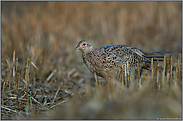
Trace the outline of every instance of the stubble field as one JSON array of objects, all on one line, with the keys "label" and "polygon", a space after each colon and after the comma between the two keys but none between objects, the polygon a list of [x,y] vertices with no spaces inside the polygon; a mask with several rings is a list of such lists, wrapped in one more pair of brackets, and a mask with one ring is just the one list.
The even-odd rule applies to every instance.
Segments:
[{"label": "stubble field", "polygon": [[[178,119],[182,119],[182,59],[181,55],[182,49],[182,2],[1,2],[2,7],[1,14],[1,119]],[[101,83],[95,83],[96,79],[83,62],[81,56],[81,52],[75,50],[76,46],[81,39],[85,39],[92,43],[94,47],[117,44],[128,45],[139,48],[146,52],[161,51],[169,51],[174,53],[166,55],[164,62],[154,63],[150,70],[143,73],[141,77],[133,80],[129,74],[120,81],[113,79],[107,83],[103,78],[98,78]],[[130,82],[128,86],[126,82]]]}]

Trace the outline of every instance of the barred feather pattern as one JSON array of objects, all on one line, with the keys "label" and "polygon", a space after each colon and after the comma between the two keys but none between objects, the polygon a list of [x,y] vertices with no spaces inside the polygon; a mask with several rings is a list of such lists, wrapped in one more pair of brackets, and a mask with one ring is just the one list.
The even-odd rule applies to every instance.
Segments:
[{"label": "barred feather pattern", "polygon": [[[148,69],[150,68],[151,58],[153,58],[155,62],[156,61],[162,61],[164,57],[165,56],[155,56],[156,53],[158,53],[158,52],[146,53],[139,49],[131,46],[125,45],[113,45],[105,46],[98,48],[94,48],[88,41],[84,40],[83,40],[79,42],[76,48],[77,49],[81,50],[83,54],[82,55],[83,60],[86,65],[92,73],[96,73],[97,75],[102,77],[104,78],[113,76],[116,77],[117,75],[117,71],[118,71],[128,62],[130,66],[130,68],[135,70],[135,72],[137,72],[137,68],[136,64],[138,63],[140,72],[143,70],[141,69]],[[160,52],[163,53],[167,53],[165,52]]]}]

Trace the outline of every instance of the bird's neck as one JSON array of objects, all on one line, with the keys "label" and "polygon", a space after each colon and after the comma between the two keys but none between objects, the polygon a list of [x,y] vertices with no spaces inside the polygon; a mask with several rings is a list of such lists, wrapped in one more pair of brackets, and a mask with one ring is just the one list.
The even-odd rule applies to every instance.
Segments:
[{"label": "bird's neck", "polygon": [[95,48],[91,46],[92,47],[86,48],[84,51],[83,49],[83,54],[86,54],[94,50]]}]

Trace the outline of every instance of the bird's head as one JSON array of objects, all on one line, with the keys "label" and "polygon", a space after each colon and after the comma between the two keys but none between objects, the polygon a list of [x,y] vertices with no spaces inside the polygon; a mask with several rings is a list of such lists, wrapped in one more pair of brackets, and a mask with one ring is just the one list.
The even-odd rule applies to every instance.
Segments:
[{"label": "bird's head", "polygon": [[87,41],[85,40],[81,40],[78,44],[76,48],[74,49],[77,50],[79,49],[80,50],[85,54],[93,50],[94,49],[92,45]]}]

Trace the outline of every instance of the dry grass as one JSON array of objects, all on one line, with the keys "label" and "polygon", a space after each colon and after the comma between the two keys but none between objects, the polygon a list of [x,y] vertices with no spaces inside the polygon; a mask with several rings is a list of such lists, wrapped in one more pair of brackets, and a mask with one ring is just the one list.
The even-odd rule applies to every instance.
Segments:
[{"label": "dry grass", "polygon": [[[182,43],[182,23],[182,2],[2,2],[1,37],[1,115],[2,119],[148,119],[167,118],[181,119],[182,79],[182,61],[181,57]],[[121,73],[121,82],[114,79],[108,81],[107,85],[103,79],[99,78],[99,84],[95,83],[95,79],[83,63],[80,57],[81,53],[75,51],[74,48],[81,39],[86,39],[92,43],[95,47],[112,44],[126,44],[137,47],[147,52],[156,51],[172,51],[172,57],[167,58],[163,63],[154,63],[151,68],[151,71],[144,72],[141,78],[135,79],[131,75],[126,77]]]}]

